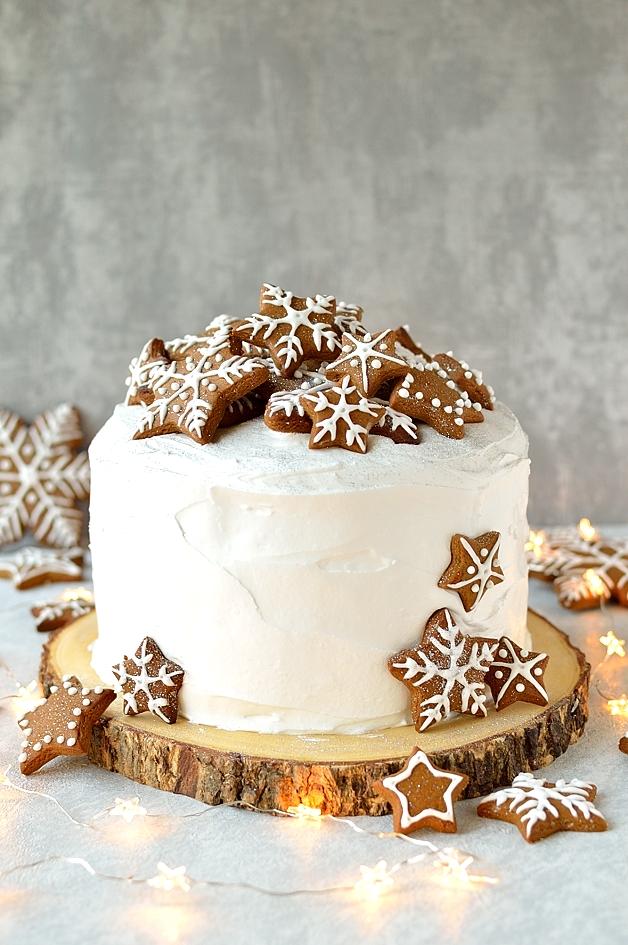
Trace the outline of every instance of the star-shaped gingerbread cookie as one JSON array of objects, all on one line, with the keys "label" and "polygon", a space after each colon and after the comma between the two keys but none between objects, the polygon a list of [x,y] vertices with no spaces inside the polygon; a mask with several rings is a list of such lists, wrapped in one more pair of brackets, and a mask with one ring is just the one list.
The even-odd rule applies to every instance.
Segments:
[{"label": "star-shaped gingerbread cookie", "polygon": [[457,827],[453,803],[460,798],[468,783],[468,777],[462,774],[437,768],[421,749],[417,749],[397,774],[389,776],[374,784],[375,791],[388,800],[392,808],[394,833],[409,834],[421,828],[429,828],[442,832],[456,832]]},{"label": "star-shaped gingerbread cookie", "polygon": [[484,384],[481,372],[473,370],[466,362],[457,360],[451,351],[448,352],[434,355],[433,361],[437,362],[446,372],[449,377],[461,391],[465,393],[472,404],[478,404],[481,409],[494,410],[495,397],[493,389]]},{"label": "star-shaped gingerbread cookie", "polygon": [[29,427],[15,414],[7,410],[0,410],[0,545],[17,542],[29,530],[38,542],[57,548],[69,548],[80,543],[84,513],[76,505],[89,497],[89,464],[86,452],[76,452],[83,438],[78,411],[70,405],[63,404],[40,414]]},{"label": "star-shaped gingerbread cookie", "polygon": [[490,666],[485,680],[491,692],[498,711],[518,701],[543,706],[548,705],[548,696],[544,683],[544,676],[549,659],[547,654],[528,651],[520,647],[504,635],[500,640],[493,654],[493,661]]},{"label": "star-shaped gingerbread cookie", "polygon": [[481,802],[476,813],[481,817],[499,820],[515,824],[526,841],[533,843],[559,831],[598,832],[607,830],[607,821],[593,803],[597,790],[595,785],[577,780],[560,780],[553,782],[535,778],[532,774],[523,773],[516,776],[511,786],[494,793]]},{"label": "star-shaped gingerbread cookie", "polygon": [[442,609],[433,613],[427,622],[421,643],[411,648],[400,651],[388,660],[388,668],[394,677],[404,682],[411,694],[411,710],[417,731],[423,731],[438,722],[445,720],[453,713],[487,716],[485,677],[492,660],[491,645],[483,640],[464,635],[448,609]]},{"label": "star-shaped gingerbread cookie", "polygon": [[408,366],[405,360],[396,354],[396,333],[392,330],[385,330],[374,335],[367,333],[360,337],[343,334],[341,355],[327,367],[326,375],[333,380],[339,381],[347,375],[359,392],[365,396],[374,396],[385,382],[407,374]]},{"label": "star-shaped gingerbread cookie", "polygon": [[114,675],[118,682],[118,690],[123,693],[124,714],[135,715],[148,711],[170,725],[175,723],[178,715],[178,694],[183,683],[184,671],[180,665],[167,659],[157,643],[151,637],[145,637],[132,658],[127,656],[118,664],[112,667]]},{"label": "star-shaped gingerbread cookie", "polygon": [[19,757],[20,769],[23,774],[30,775],[54,758],[61,755],[80,755],[88,752],[92,728],[115,698],[114,690],[98,687],[91,689],[85,687],[74,677],[64,677],[61,687],[51,686],[49,698],[41,700],[39,705],[19,720],[23,738],[21,753]]},{"label": "star-shaped gingerbread cookie", "polygon": [[153,374],[149,386],[141,388],[138,395],[145,405],[134,438],[138,439],[172,433],[184,433],[202,445],[212,440],[224,416],[227,404],[249,394],[268,379],[268,370],[259,359],[235,354],[230,347],[217,349],[211,344],[202,341],[193,345],[183,354],[174,358],[169,365]]},{"label": "star-shaped gingerbread cookie", "polygon": [[260,299],[260,311],[244,319],[234,330],[234,337],[266,349],[283,376],[290,378],[303,362],[308,359],[318,361],[328,360],[340,348],[334,323],[336,304],[334,296],[298,297],[280,287],[265,283],[261,288]]},{"label": "star-shaped gingerbread cookie", "polygon": [[365,453],[368,447],[368,433],[375,423],[385,415],[384,407],[364,397],[352,383],[349,377],[345,375],[339,385],[326,389],[303,393],[300,402],[313,423],[309,443],[311,449],[338,447],[356,452]]},{"label": "star-shaped gingerbread cookie", "polygon": [[449,387],[446,380],[439,375],[438,370],[432,363],[427,363],[417,360],[393,389],[390,396],[390,403],[393,408],[430,426],[442,435],[458,440],[464,436],[464,401],[456,387]]},{"label": "star-shaped gingerbread cookie", "polygon": [[451,540],[451,562],[438,581],[438,586],[448,590],[456,591],[459,595],[465,611],[471,611],[480,601],[488,589],[502,582],[504,578],[498,559],[500,547],[500,534],[494,530],[472,538],[459,534],[454,535]]}]

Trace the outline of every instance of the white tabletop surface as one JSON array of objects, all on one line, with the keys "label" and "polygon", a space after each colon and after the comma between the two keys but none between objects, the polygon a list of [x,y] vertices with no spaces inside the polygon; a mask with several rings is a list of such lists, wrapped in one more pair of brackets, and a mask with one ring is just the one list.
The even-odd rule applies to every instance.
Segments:
[{"label": "white tabletop surface", "polygon": [[[23,795],[10,786],[0,785],[0,871],[57,855],[84,858],[100,873],[148,878],[155,874],[157,861],[186,868],[191,877],[237,884],[231,888],[195,887],[187,893],[164,893],[140,884],[127,884],[92,876],[75,863],[51,862],[0,877],[0,941],[27,945],[125,943],[322,943],[391,942],[520,945],[540,941],[546,944],[625,943],[628,925],[628,757],[617,750],[618,739],[628,721],[611,717],[605,703],[592,686],[591,716],[584,738],[546,770],[547,776],[591,780],[599,786],[598,805],[610,822],[607,834],[564,833],[528,846],[513,826],[476,817],[477,800],[458,804],[458,835],[446,835],[425,831],[415,836],[474,855],[473,870],[496,878],[499,883],[468,888],[446,884],[431,860],[399,870],[388,893],[371,905],[353,891],[280,898],[237,886],[246,882],[275,891],[353,884],[360,876],[359,867],[385,859],[389,866],[419,851],[399,839],[364,836],[333,820],[316,823],[218,807],[197,818],[143,818],[127,827],[120,818],[108,815],[96,820],[97,830],[73,824],[51,800]],[[52,795],[77,820],[87,822],[120,798],[138,796],[149,813],[180,815],[204,809],[197,801],[156,791],[90,765],[83,759],[58,759],[29,779],[21,777],[16,763],[20,740],[14,699],[0,702],[0,766],[16,784]],[[23,683],[35,677],[43,635],[35,632],[29,606],[57,595],[63,584],[17,593],[7,581],[0,581],[0,657]],[[550,587],[532,581],[530,604],[566,631],[586,651],[594,669],[605,653],[598,636],[611,625],[628,639],[628,611],[613,607],[602,613],[573,614],[560,608]],[[612,658],[598,677],[616,693],[628,692],[628,659]],[[390,818],[356,818],[354,822],[372,832],[390,830]],[[16,685],[0,669],[0,695],[12,694]]]}]

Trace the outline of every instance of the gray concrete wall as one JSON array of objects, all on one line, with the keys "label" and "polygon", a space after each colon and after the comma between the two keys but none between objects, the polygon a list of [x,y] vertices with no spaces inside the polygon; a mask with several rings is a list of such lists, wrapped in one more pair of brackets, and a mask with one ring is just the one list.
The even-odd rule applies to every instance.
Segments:
[{"label": "gray concrete wall", "polygon": [[0,402],[29,415],[64,398],[80,405],[92,433],[122,394],[127,360],[150,334],[172,336],[202,326],[215,313],[250,311],[263,278],[303,291],[327,291],[362,302],[375,326],[407,320],[429,348],[451,347],[482,368],[500,396],[516,410],[530,435],[533,464],[531,518],[563,522],[585,513],[598,520],[628,520],[628,3],[623,0],[275,0],[1,0],[0,5]]}]

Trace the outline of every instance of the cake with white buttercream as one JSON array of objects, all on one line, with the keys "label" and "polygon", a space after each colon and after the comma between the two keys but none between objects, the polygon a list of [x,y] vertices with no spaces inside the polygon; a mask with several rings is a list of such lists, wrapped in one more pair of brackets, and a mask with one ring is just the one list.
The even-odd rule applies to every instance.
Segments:
[{"label": "cake with white buttercream", "polygon": [[[92,443],[91,545],[99,630],[92,654],[94,668],[104,681],[113,682],[112,667],[148,634],[185,672],[178,709],[191,721],[228,729],[264,732],[364,732],[410,722],[408,692],[387,671],[389,655],[414,642],[432,613],[444,607],[459,615],[466,633],[496,640],[505,635],[522,647],[528,643],[525,543],[528,478],[527,439],[514,415],[500,402],[482,410],[452,376],[401,333],[393,351],[408,366],[363,395],[357,359],[349,382],[339,368],[326,375],[325,361],[336,363],[359,347],[346,337],[365,338],[358,308],[346,306],[330,320],[317,297],[311,304],[323,308],[320,356],[283,372],[278,344],[272,361],[264,347],[263,322],[234,322],[222,318],[204,334],[148,348],[132,363],[129,404],[119,405]],[[499,563],[504,579],[490,581],[467,612],[453,587],[438,587],[449,563],[452,535],[474,536],[499,533]],[[427,366],[457,396],[445,422],[464,417],[451,436],[437,431],[441,421],[404,414],[404,388],[415,399]],[[230,363],[240,396],[229,399],[231,388],[220,386],[207,400],[222,416],[209,418],[210,440],[203,443],[203,409],[192,432],[176,426],[201,387],[186,398],[187,380],[193,372],[206,379]],[[335,405],[352,383],[358,416],[378,415],[348,448],[324,448]],[[269,427],[269,398],[293,393],[293,421],[314,426],[314,432],[280,432]],[[376,430],[393,401],[409,430],[416,429],[418,442],[396,442]],[[320,413],[326,430],[310,450]],[[319,387],[322,395],[312,394],[303,412],[300,397]],[[338,345],[324,338],[328,327],[337,332]],[[370,375],[379,383],[380,364]],[[306,341],[317,350],[314,333]]]}]

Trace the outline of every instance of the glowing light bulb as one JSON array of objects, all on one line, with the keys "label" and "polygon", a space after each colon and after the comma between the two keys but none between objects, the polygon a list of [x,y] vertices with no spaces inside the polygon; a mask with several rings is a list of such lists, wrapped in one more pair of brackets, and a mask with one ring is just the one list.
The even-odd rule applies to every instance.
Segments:
[{"label": "glowing light bulb", "polygon": [[628,696],[624,695],[616,699],[609,699],[607,703],[611,715],[614,716],[628,717]]},{"label": "glowing light bulb", "polygon": [[114,806],[108,812],[110,816],[117,816],[121,817],[128,823],[132,822],[137,817],[144,817],[147,813],[146,809],[140,805],[140,798],[136,796],[128,799],[115,798]]},{"label": "glowing light bulb", "polygon": [[35,679],[26,685],[18,685],[16,695],[14,701],[14,708],[19,718],[23,717],[26,713],[33,711],[36,707],[45,702],[41,695],[38,682]]},{"label": "glowing light bulb", "polygon": [[606,658],[616,655],[621,658],[626,657],[626,651],[625,647],[626,641],[618,638],[611,628],[606,634],[600,637],[600,643],[607,649]]},{"label": "glowing light bulb", "polygon": [[580,519],[578,526],[578,531],[582,540],[591,543],[599,539],[599,534],[588,518],[584,517]]},{"label": "glowing light bulb", "polygon": [[317,820],[321,818],[322,812],[319,808],[300,803],[297,805],[291,805],[287,807],[286,812],[291,816],[302,819]]},{"label": "glowing light bulb", "polygon": [[186,874],[186,869],[184,865],[176,868],[170,868],[164,862],[160,862],[156,865],[158,871],[156,875],[146,881],[149,886],[163,891],[170,892],[176,890],[184,892],[188,892],[191,888],[191,883]]},{"label": "glowing light bulb", "polygon": [[435,859],[435,867],[441,874],[442,881],[447,885],[462,887],[468,887],[475,884],[498,884],[498,879],[494,877],[470,873],[469,870],[474,861],[473,856],[450,847],[439,851]]},{"label": "glowing light bulb", "polygon": [[525,545],[525,550],[533,554],[534,558],[538,560],[543,556],[546,540],[546,536],[544,531],[530,529],[528,540]]},{"label": "glowing light bulb", "polygon": [[386,861],[381,860],[376,863],[374,867],[360,866],[361,877],[356,883],[354,888],[359,895],[370,901],[375,901],[393,885],[393,879],[391,875]]},{"label": "glowing light bulb", "polygon": [[608,591],[606,586],[597,571],[593,569],[586,569],[582,576],[584,581],[592,595],[602,598],[606,598],[608,595]]}]

